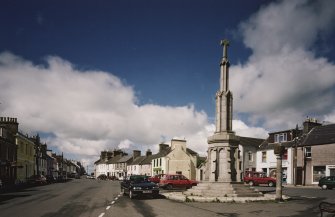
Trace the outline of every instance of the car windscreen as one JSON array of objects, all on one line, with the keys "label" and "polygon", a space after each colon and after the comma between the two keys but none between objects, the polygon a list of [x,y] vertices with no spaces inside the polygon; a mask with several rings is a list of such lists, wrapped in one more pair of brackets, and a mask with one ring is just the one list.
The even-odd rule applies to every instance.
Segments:
[{"label": "car windscreen", "polygon": [[130,177],[130,181],[137,183],[148,182],[148,181],[147,177],[143,176],[133,176],[135,177]]}]

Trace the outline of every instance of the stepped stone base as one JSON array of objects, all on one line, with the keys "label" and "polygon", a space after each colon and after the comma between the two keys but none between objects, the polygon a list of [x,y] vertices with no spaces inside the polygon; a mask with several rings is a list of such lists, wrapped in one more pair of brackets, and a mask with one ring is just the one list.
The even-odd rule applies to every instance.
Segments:
[{"label": "stepped stone base", "polygon": [[216,197],[263,197],[263,194],[255,189],[245,185],[242,183],[237,183],[217,182],[202,182],[192,188],[182,193],[185,195],[190,196]]}]

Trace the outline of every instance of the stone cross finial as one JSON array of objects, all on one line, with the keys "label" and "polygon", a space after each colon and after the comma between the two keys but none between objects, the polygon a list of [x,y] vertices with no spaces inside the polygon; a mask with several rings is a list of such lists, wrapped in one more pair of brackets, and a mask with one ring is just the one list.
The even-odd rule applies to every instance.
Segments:
[{"label": "stone cross finial", "polygon": [[227,48],[229,45],[230,44],[228,40],[226,39],[222,40],[221,41],[221,46],[223,46],[223,57],[226,58],[227,58]]}]

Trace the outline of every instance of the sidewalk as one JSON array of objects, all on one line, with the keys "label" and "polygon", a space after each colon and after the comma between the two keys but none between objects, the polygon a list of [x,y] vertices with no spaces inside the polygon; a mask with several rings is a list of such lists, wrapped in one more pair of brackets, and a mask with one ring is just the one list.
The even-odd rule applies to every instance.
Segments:
[{"label": "sidewalk", "polygon": [[317,184],[313,185],[305,185],[307,186],[301,185],[296,185],[296,186],[292,184],[287,184],[282,186],[285,188],[316,188],[314,189],[320,188]]},{"label": "sidewalk", "polygon": [[[264,196],[260,197],[224,197],[226,196],[218,197],[198,196],[190,196],[186,195],[181,192],[168,192],[164,193],[160,193],[168,199],[177,201],[182,202],[207,202],[224,203],[241,203],[265,201],[275,201],[276,194],[264,194]],[[287,201],[291,198],[285,195],[282,195],[283,201]]]},{"label": "sidewalk", "polygon": [[25,184],[9,184],[11,185],[2,186],[0,189],[0,194],[15,192],[21,191],[29,187],[33,187],[31,185]]}]

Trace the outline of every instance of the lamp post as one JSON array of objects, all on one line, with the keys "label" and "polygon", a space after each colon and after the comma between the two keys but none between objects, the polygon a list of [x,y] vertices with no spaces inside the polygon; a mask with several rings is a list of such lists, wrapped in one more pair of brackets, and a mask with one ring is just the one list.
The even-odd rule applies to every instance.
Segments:
[{"label": "lamp post", "polygon": [[35,138],[35,149],[36,165],[36,169],[37,175],[40,175],[40,170],[39,166],[41,165],[39,165],[40,161],[39,163],[40,159],[40,150],[41,152],[40,139],[39,134],[37,134]]}]

